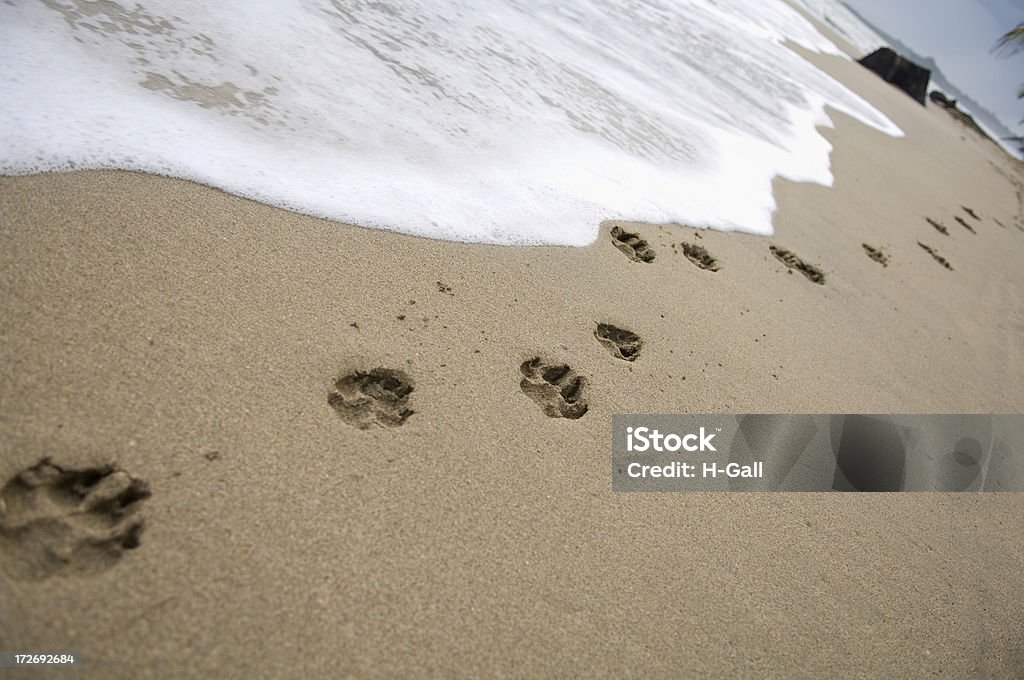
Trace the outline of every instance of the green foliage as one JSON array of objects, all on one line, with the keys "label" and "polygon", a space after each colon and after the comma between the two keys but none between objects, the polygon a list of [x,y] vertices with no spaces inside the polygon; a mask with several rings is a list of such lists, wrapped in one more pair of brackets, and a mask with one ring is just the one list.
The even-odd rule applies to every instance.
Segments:
[{"label": "green foliage", "polygon": [[1000,53],[1004,56],[1015,54],[1024,48],[1024,22],[1021,22],[1014,28],[999,38],[995,46],[994,50]]},{"label": "green foliage", "polygon": [[[1009,56],[1017,53],[1024,49],[1024,22],[1022,22],[1006,33],[998,39],[993,49],[1002,56]],[[1024,154],[1024,137],[1013,137],[1008,139],[1017,143],[1020,151]],[[1024,100],[1024,84],[1017,90],[1017,97]],[[1024,119],[1020,122],[1024,123]]]}]

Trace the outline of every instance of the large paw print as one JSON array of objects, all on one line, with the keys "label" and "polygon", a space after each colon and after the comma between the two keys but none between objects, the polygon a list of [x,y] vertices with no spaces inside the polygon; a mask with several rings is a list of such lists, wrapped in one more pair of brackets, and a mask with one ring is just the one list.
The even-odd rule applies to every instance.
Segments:
[{"label": "large paw print", "polygon": [[335,388],[328,396],[328,402],[345,422],[360,429],[368,429],[374,425],[384,427],[396,427],[402,425],[413,412],[408,406],[408,398],[414,389],[411,379],[402,371],[384,368],[376,368],[369,372],[356,371],[340,378],[335,382]]},{"label": "large paw print", "polygon": [[44,459],[37,464],[17,474],[9,480],[0,492],[0,563],[11,578],[22,580],[40,580],[59,575],[95,575],[115,565],[126,551],[138,548],[144,523],[139,511],[142,501],[150,496],[148,484],[111,465],[96,468],[66,469]]},{"label": "large paw print", "polygon": [[553,365],[544,364],[538,357],[521,364],[521,372],[524,376],[520,384],[522,391],[541,407],[542,411],[550,417],[560,417],[575,419],[582,417],[588,411],[588,405],[583,395],[586,385],[585,379],[579,376],[565,364]]}]

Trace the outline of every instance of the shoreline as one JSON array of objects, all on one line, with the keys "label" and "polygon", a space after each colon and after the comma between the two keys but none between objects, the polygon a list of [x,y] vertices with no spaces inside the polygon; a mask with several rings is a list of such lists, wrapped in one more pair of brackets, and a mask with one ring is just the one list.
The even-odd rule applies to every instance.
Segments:
[{"label": "shoreline", "polygon": [[[86,658],[85,677],[356,675],[625,676],[641,668],[648,677],[833,675],[902,677],[927,673],[1010,675],[1023,667],[1024,601],[1010,576],[1024,557],[1017,530],[1024,494],[613,494],[607,464],[612,413],[1021,412],[1024,402],[1024,278],[1017,187],[992,166],[1021,177],[988,146],[963,135],[944,111],[922,107],[854,62],[810,56],[908,133],[893,140],[832,110],[833,188],[776,180],[775,237],[615,221],[655,249],[652,263],[634,261],[612,243],[609,222],[588,248],[491,246],[434,241],[288,213],[189,182],[113,170],[0,179],[4,340],[0,347],[0,482],[46,457],[73,468],[114,463],[149,485],[141,545],[102,573],[31,581],[0,576],[0,649],[73,648]],[[380,367],[402,372],[413,386],[400,426],[353,427],[328,401],[340,378]],[[521,389],[522,367],[533,359],[566,365],[584,379],[585,415],[552,419]],[[628,329],[644,340],[636,361],[622,361],[594,336],[598,323]],[[825,275],[821,286],[774,255],[770,246],[787,251]],[[703,247],[720,269],[701,269],[683,251],[682,242]],[[869,257],[865,243],[886,253],[887,267]],[[918,242],[946,257],[953,269],[943,268]]]}]

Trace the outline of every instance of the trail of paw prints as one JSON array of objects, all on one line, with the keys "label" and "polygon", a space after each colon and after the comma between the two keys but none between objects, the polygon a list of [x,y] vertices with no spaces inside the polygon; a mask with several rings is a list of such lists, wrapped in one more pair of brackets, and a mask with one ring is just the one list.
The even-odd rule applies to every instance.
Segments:
[{"label": "trail of paw prints", "polygon": [[639,335],[633,332],[610,324],[598,323],[594,334],[598,341],[616,358],[632,362],[639,356],[643,343]]},{"label": "trail of paw prints", "polygon": [[791,270],[795,270],[802,274],[809,280],[819,285],[824,285],[825,281],[825,273],[819,268],[806,262],[790,251],[772,245],[768,248],[774,256]]},{"label": "trail of paw prints", "polygon": [[329,393],[328,401],[345,423],[364,430],[375,426],[386,427],[396,427],[402,425],[414,412],[408,405],[409,397],[415,388],[411,379],[402,371],[385,368],[376,368],[368,372],[356,371],[336,379],[334,390]]},{"label": "trail of paw prints", "polygon": [[655,258],[655,252],[651,246],[636,233],[627,232],[618,226],[614,226],[610,233],[613,245],[627,256],[631,260],[635,262],[651,263]]},{"label": "trail of paw prints", "polygon": [[865,252],[869,258],[887,268],[889,261],[889,256],[880,249],[873,247],[869,244],[863,243],[862,246]]},{"label": "trail of paw prints", "polygon": [[[948,228],[940,222],[929,217],[924,217],[931,226],[944,235],[948,236],[949,232]],[[977,234],[976,229],[960,215],[954,215],[952,219],[973,234]],[[974,221],[980,222],[981,218],[974,210],[966,206],[961,206],[961,209]]]},{"label": "trail of paw prints", "polygon": [[520,369],[523,376],[520,385],[522,392],[540,406],[542,410],[547,416],[555,418],[560,417],[576,420],[586,414],[589,408],[585,397],[586,380],[565,364],[546,364],[538,356],[523,363]]},{"label": "trail of paw prints", "polygon": [[[1009,231],[1010,227],[1006,222],[993,217],[992,221],[1001,228],[1005,230]],[[1024,232],[1024,228],[1019,221],[1014,221],[1013,226],[1020,231]]]},{"label": "trail of paw prints", "polygon": [[931,255],[932,258],[948,270],[953,271],[953,268],[947,260],[939,254],[937,250],[921,242],[917,242],[919,246]]},{"label": "trail of paw prints", "polygon": [[125,551],[138,548],[144,525],[140,512],[142,502],[152,495],[147,484],[112,465],[83,469],[63,468],[44,458],[37,464],[14,475],[0,491],[0,562],[11,579],[37,581],[56,576],[93,576],[109,569],[119,562]]}]

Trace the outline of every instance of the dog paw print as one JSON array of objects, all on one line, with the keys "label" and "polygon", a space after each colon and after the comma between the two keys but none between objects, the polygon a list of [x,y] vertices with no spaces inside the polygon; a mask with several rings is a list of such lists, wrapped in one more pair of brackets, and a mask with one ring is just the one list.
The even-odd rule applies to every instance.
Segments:
[{"label": "dog paw print", "polygon": [[16,580],[40,580],[59,575],[95,575],[114,566],[126,551],[138,548],[144,524],[140,511],[142,502],[151,496],[147,483],[112,465],[79,469],[64,468],[45,459],[10,478],[0,492],[0,560],[6,573]]},{"label": "dog paw print", "polygon": [[550,417],[560,417],[572,419],[579,419],[588,412],[588,405],[584,396],[587,381],[582,377],[577,375],[569,366],[562,364],[546,364],[539,358],[534,358],[525,362],[521,366],[522,380],[520,384],[522,392],[539,405],[544,413]]},{"label": "dog paw print", "polygon": [[328,402],[345,422],[360,429],[368,429],[374,426],[395,427],[402,425],[414,411],[408,407],[409,395],[415,390],[411,379],[402,371],[385,368],[377,368],[367,372],[355,371],[336,380],[334,390],[328,394]]}]

